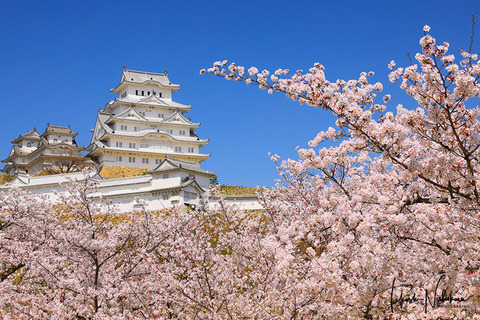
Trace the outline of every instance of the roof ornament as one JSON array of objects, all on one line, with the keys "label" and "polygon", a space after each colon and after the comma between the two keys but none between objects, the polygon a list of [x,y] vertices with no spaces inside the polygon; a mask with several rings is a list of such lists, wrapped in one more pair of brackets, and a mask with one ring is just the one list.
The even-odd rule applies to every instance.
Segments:
[{"label": "roof ornament", "polygon": [[166,77],[167,75],[168,77],[168,73],[167,69],[164,69]]},{"label": "roof ornament", "polygon": [[123,70],[127,69],[126,68],[126,64],[123,65]]}]

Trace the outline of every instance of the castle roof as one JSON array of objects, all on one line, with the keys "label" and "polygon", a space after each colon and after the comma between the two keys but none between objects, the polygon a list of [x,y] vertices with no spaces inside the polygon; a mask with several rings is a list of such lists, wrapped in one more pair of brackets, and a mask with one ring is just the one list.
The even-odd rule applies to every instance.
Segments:
[{"label": "castle roof", "polygon": [[215,174],[211,172],[201,169],[200,166],[191,161],[183,160],[166,156],[165,158],[155,169],[147,171],[148,174],[161,174],[173,171],[177,171],[180,170],[195,173],[197,173],[209,176],[215,176]]},{"label": "castle roof", "polygon": [[124,86],[128,84],[133,84],[144,85],[149,83],[158,85],[160,87],[169,88],[173,92],[179,89],[180,85],[171,83],[168,77],[167,72],[163,73],[155,73],[139,71],[131,70],[124,68],[122,74],[121,80],[119,85],[115,88],[110,90],[113,93],[120,93]]},{"label": "castle roof", "polygon": [[159,98],[152,95],[147,97],[137,96],[128,95],[128,96],[121,98],[115,98],[115,100],[108,102],[105,106],[105,110],[108,111],[112,109],[117,103],[135,104],[147,106],[159,107],[163,109],[179,109],[185,113],[191,109],[191,105],[186,105],[167,99]]},{"label": "castle roof", "polygon": [[74,132],[72,132],[70,126],[67,127],[63,126],[55,126],[48,124],[47,125],[45,132],[41,135],[42,137],[53,133],[60,135],[66,136],[70,136],[74,137],[78,135],[78,133]]},{"label": "castle roof", "polygon": [[19,137],[11,141],[11,143],[17,143],[24,140],[33,140],[37,141],[40,140],[40,135],[36,129],[35,128],[31,130],[24,134],[19,135]]}]

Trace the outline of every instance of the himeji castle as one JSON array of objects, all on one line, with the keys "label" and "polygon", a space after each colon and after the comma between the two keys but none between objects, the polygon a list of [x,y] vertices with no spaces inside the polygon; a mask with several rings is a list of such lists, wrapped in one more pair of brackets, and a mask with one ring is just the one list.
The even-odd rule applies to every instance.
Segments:
[{"label": "himeji castle", "polygon": [[[114,100],[107,103],[104,108],[98,112],[90,144],[84,148],[77,146],[73,138],[77,135],[67,127],[57,127],[48,125],[45,133],[41,135],[34,129],[12,141],[14,145],[10,154],[3,162],[7,163],[3,171],[16,176],[10,183],[0,186],[0,190],[6,190],[14,186],[39,194],[48,194],[55,198],[55,193],[64,190],[62,184],[71,180],[91,179],[97,182],[98,190],[93,196],[99,199],[107,197],[123,212],[132,211],[140,205],[136,199],[141,199],[149,210],[159,210],[179,204],[201,204],[204,196],[208,191],[210,179],[216,175],[201,168],[200,163],[209,158],[210,154],[203,154],[200,148],[208,144],[209,140],[198,137],[195,131],[201,125],[188,119],[184,116],[192,107],[172,100],[172,96],[181,86],[171,83],[167,73],[154,73],[129,70],[124,67],[119,84],[111,92],[117,95]],[[73,157],[77,166],[76,171],[62,174],[40,175],[55,158],[55,163],[62,163]],[[243,197],[239,196],[232,200],[244,208],[253,209],[260,208],[256,197]],[[123,172],[137,168],[141,174],[116,178],[112,178],[112,172]],[[77,170],[90,165],[96,169],[87,175]],[[51,159],[47,161],[33,160],[38,159]]]},{"label": "himeji castle", "polygon": [[172,100],[172,94],[179,89],[180,85],[171,83],[166,72],[162,74],[129,70],[124,68],[122,74],[121,80],[117,87],[110,90],[119,96],[107,104],[98,113],[91,143],[86,149],[90,153],[86,155],[102,166],[124,166],[146,168],[156,168],[165,157],[187,161],[198,165],[211,156],[201,153],[199,149],[208,143],[208,139],[200,139],[195,132],[201,123],[194,123],[182,116],[191,109],[190,105],[181,104]]}]

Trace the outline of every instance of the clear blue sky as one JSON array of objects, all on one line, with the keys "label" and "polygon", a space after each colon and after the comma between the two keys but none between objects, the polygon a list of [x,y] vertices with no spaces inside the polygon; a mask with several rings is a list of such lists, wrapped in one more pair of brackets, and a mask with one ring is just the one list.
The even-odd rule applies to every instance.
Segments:
[{"label": "clear blue sky", "polygon": [[272,186],[278,175],[267,153],[276,153],[285,158],[296,158],[295,146],[303,146],[320,131],[333,124],[332,117],[327,113],[297,104],[279,94],[272,96],[251,86],[199,74],[200,69],[209,67],[214,61],[226,59],[241,65],[270,69],[283,68],[308,70],[316,61],[326,66],[328,80],[356,78],[361,71],[376,71],[375,81],[383,82],[386,90],[394,95],[390,105],[401,103],[408,107],[414,107],[413,102],[388,81],[387,63],[394,58],[399,64],[407,64],[406,51],[417,52],[423,25],[428,24],[437,40],[450,42],[451,49],[466,48],[470,40],[472,12],[478,16],[474,50],[480,52],[480,0],[376,1],[184,1],[4,1],[0,2],[0,83],[2,122],[0,129],[0,158],[6,158],[11,148],[11,140],[35,127],[40,131],[45,129],[46,124],[69,125],[78,133],[77,142],[83,146],[89,143],[97,111],[114,97],[109,90],[118,84],[124,63],[129,69],[157,72],[167,69],[172,82],[182,84],[182,88],[174,96],[174,100],[194,106],[187,116],[203,125],[196,131],[200,137],[211,139],[202,152],[213,154],[201,167],[217,173],[220,183],[249,186]]}]

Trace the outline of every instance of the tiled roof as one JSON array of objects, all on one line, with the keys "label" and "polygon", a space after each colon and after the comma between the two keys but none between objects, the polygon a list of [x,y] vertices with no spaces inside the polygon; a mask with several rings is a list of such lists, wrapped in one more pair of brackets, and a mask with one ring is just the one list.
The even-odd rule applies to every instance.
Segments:
[{"label": "tiled roof", "polygon": [[67,135],[75,137],[77,134],[76,132],[72,132],[70,126],[67,127],[63,126],[55,126],[48,124],[47,125],[45,132],[41,135],[44,136],[50,133],[54,133],[63,135]]},{"label": "tiled roof", "polygon": [[159,165],[158,167],[152,170],[147,171],[147,174],[163,173],[164,172],[178,170],[183,170],[214,176],[214,173],[201,169],[199,165],[193,162],[188,161],[174,158],[167,156]]}]

